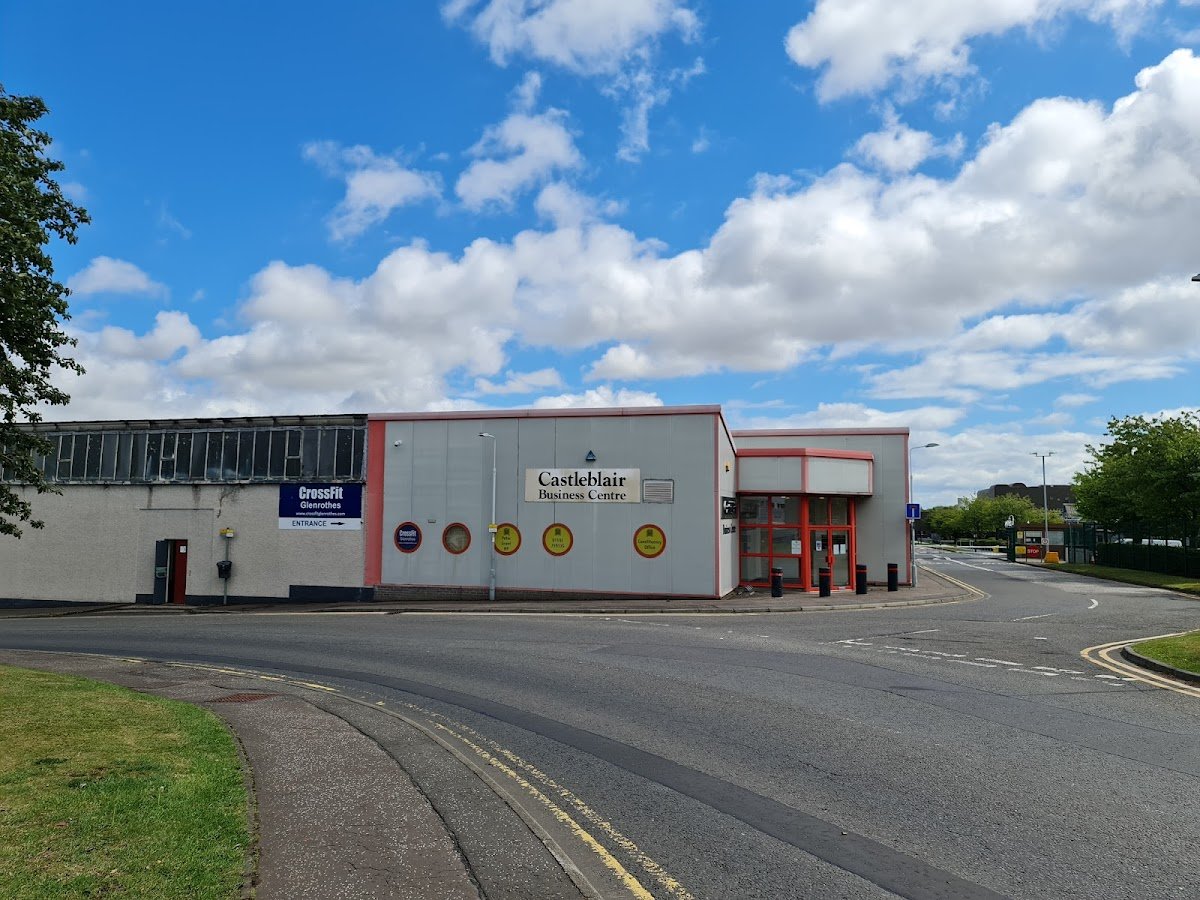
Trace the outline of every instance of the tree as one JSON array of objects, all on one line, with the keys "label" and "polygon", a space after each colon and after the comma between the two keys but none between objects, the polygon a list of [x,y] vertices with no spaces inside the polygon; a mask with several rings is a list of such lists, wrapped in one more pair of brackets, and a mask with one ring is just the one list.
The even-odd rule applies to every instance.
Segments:
[{"label": "tree", "polygon": [[74,244],[77,226],[91,221],[84,209],[65,198],[53,177],[65,165],[46,156],[51,138],[33,126],[48,110],[38,97],[11,95],[0,84],[0,463],[6,480],[0,483],[0,533],[21,537],[21,521],[39,529],[43,523],[33,518],[32,504],[10,486],[13,481],[31,486],[39,493],[55,491],[35,464],[35,455],[50,452],[47,441],[19,424],[40,422],[39,405],[65,405],[70,397],[50,381],[54,368],[82,373],[82,366],[61,352],[76,343],[60,326],[70,318],[67,303],[68,289],[56,280],[47,246],[54,237]]},{"label": "tree", "polygon": [[[933,507],[926,511],[922,518],[923,529],[936,534],[947,540],[956,540],[960,537],[993,538],[1003,536],[1005,520],[1011,515],[1017,527],[1028,525],[1041,526],[1044,518],[1043,510],[1027,498],[1016,495],[1003,495],[995,498],[985,497],[960,498],[957,504],[952,506]],[[1050,524],[1063,525],[1063,519],[1058,511],[1050,511]]]},{"label": "tree", "polygon": [[1107,433],[1112,439],[1111,443],[1086,448],[1091,457],[1088,468],[1075,476],[1075,493],[1081,515],[1120,532],[1182,539],[1187,547],[1193,547],[1200,536],[1200,413],[1184,412],[1176,416],[1152,417],[1135,416],[1109,419]]}]

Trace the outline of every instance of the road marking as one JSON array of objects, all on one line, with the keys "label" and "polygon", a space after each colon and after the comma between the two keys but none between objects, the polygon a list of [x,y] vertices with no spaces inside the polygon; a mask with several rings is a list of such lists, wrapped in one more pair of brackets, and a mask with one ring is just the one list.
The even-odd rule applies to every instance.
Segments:
[{"label": "road marking", "polygon": [[1098,606],[1098,600],[1093,597],[1090,601],[1089,610],[1094,609]]},{"label": "road marking", "polygon": [[1131,678],[1136,681],[1196,698],[1200,698],[1200,687],[1182,683],[1166,676],[1134,665],[1122,659],[1114,658],[1113,654],[1134,643],[1162,638],[1177,636],[1183,632],[1121,640],[1086,648],[1079,653],[1085,660],[1117,674],[1104,677],[1114,680],[1102,682],[1111,684]]},{"label": "road marking", "polygon": [[[414,704],[400,703],[434,721],[433,728],[442,731],[473,751],[486,765],[500,772],[519,786],[526,795],[540,804],[577,839],[593,852],[629,893],[638,900],[656,900],[653,896],[608,850],[563,809],[530,782],[490,753],[443,723],[453,721]],[[254,671],[187,663],[165,662],[169,666],[196,669],[234,676],[294,684],[308,688],[314,687],[336,694],[342,699],[398,718],[429,737],[470,768],[504,798],[510,794],[464,753],[428,726],[397,711],[381,707],[382,701],[373,703],[353,697],[336,688]],[[612,825],[598,816],[572,793],[543,775],[546,784],[554,786],[578,808],[589,811],[598,825],[624,849],[630,850],[638,861],[675,900],[696,900],[692,894]],[[578,886],[587,888],[585,896],[602,896],[545,829],[520,808],[514,797],[514,810],[535,833]],[[505,757],[532,772],[538,771],[492,741],[483,739]],[[464,724],[454,722],[459,729],[479,735]]]},{"label": "road marking", "polygon": [[950,661],[967,665],[988,668],[996,668],[995,664],[976,662],[963,659],[950,660]]},{"label": "road marking", "polygon": [[1013,619],[1014,622],[1019,621],[1027,621],[1051,616],[1056,614],[1038,614],[1040,615],[1035,615]]},{"label": "road marking", "polygon": [[904,633],[900,636],[904,636],[921,634],[938,632],[941,629],[926,629],[928,630],[915,631]]},{"label": "road marking", "polygon": [[1007,666],[1020,666],[1024,664],[1018,662],[992,658],[975,657],[975,659],[985,662],[989,662]]},{"label": "road marking", "polygon": [[1064,669],[1046,666],[1033,666],[1032,669],[1040,671],[1054,672],[1056,673],[1063,674],[1082,675],[1083,672],[1076,670]]}]

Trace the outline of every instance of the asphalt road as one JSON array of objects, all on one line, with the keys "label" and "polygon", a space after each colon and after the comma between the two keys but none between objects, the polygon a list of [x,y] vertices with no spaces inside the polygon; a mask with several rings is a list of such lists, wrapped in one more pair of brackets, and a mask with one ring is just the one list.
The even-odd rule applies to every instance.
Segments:
[{"label": "asphalt road", "polygon": [[924,562],[988,592],[984,600],[888,610],[764,615],[553,616],[322,614],[255,614],[0,620],[0,647],[61,650],[207,662],[288,673],[451,723],[541,782],[654,897],[767,898],[1199,898],[1200,699],[1126,679],[1082,659],[1079,651],[1094,645],[1200,627],[1200,603],[1170,593],[1050,573],[986,557],[929,557]]}]

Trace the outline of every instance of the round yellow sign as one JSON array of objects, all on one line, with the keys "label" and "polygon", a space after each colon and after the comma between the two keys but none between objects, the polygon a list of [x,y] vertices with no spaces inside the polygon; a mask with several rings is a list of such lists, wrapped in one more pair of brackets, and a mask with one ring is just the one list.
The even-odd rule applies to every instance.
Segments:
[{"label": "round yellow sign", "polygon": [[573,536],[571,531],[567,526],[560,523],[554,523],[547,527],[543,534],[543,546],[548,553],[555,556],[562,556],[569,552],[573,545]]},{"label": "round yellow sign", "polygon": [[510,523],[502,523],[497,528],[494,536],[496,553],[507,556],[514,554],[519,549],[521,542],[521,537],[518,527]]},{"label": "round yellow sign", "polygon": [[643,558],[656,558],[664,552],[666,544],[665,533],[659,526],[651,524],[646,524],[637,529],[634,536],[634,548]]}]

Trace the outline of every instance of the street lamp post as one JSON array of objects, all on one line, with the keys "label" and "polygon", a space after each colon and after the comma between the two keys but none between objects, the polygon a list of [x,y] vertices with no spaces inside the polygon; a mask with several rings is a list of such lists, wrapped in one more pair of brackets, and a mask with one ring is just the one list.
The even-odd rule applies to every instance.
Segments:
[{"label": "street lamp post", "polygon": [[482,432],[478,436],[486,439],[490,439],[492,443],[491,496],[491,510],[489,524],[490,542],[491,546],[490,555],[489,589],[488,598],[489,602],[495,602],[496,571],[495,554],[496,526],[496,487],[497,473],[496,458],[497,440],[493,434]]},{"label": "street lamp post", "polygon": [[1046,475],[1046,457],[1054,455],[1054,451],[1043,453],[1035,451],[1030,454],[1041,458],[1042,466],[1043,496],[1044,524],[1042,556],[1042,561],[1044,565],[1049,548],[1048,500],[1048,491]]},{"label": "street lamp post", "polygon": [[[909,520],[910,538],[910,582],[914,589],[917,585],[916,551],[915,540],[915,520]],[[913,502],[913,475],[912,454],[915,450],[931,448],[941,446],[936,442],[931,442],[924,445],[920,445],[909,449],[909,465],[908,469],[909,485],[909,502]]]}]

